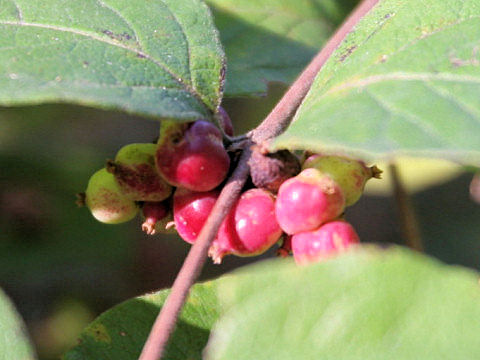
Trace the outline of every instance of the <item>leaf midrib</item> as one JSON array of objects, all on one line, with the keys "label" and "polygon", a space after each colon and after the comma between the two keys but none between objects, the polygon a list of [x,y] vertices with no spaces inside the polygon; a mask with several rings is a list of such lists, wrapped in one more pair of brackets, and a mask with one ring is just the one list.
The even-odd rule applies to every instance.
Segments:
[{"label": "leaf midrib", "polygon": [[443,73],[411,72],[393,72],[388,74],[374,75],[358,79],[354,81],[345,82],[333,87],[328,90],[321,96],[322,98],[327,96],[333,94],[346,90],[362,88],[374,84],[389,81],[421,81],[425,82],[432,81],[458,82],[480,84],[480,78],[467,75],[460,75],[449,73]]},{"label": "leaf midrib", "polygon": [[[109,38],[97,35],[96,33],[77,29],[46,24],[25,22],[0,20],[0,25],[34,27],[48,30],[71,33],[77,35],[87,37],[100,42],[126,50],[135,54],[139,57],[150,61],[167,73],[177,83],[186,91],[192,94],[204,107],[205,105],[201,97],[194,88],[183,82],[182,77],[176,74],[172,71],[164,64],[143,51],[128,46],[124,44]],[[157,88],[161,90],[161,87]]]}]

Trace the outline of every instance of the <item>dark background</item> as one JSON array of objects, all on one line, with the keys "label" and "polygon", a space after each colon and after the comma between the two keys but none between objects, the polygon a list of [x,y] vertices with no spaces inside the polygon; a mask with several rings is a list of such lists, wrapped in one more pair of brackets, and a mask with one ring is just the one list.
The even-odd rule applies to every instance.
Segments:
[{"label": "dark background", "polygon": [[[90,176],[104,165],[105,159],[114,157],[117,150],[125,144],[137,142],[151,142],[157,135],[159,126],[157,121],[111,112],[70,105],[43,105],[23,108],[0,108],[0,285],[12,299],[26,322],[41,360],[53,359],[75,343],[77,336],[84,326],[101,312],[126,299],[150,291],[170,286],[190,246],[175,236],[148,236],[141,233],[139,217],[126,225],[104,225],[93,219],[86,208],[77,208],[74,194],[84,190]],[[471,174],[466,173],[451,181],[416,194],[413,199],[422,228],[426,252],[446,262],[480,269],[480,207],[469,198],[468,190]],[[363,241],[402,244],[393,197],[365,196],[347,212],[347,217],[357,229]],[[237,134],[243,133],[256,125],[268,112],[286,88],[279,85],[271,86],[268,98],[226,100],[224,106],[233,118]],[[208,263],[202,274],[203,279],[215,277],[232,269],[274,254],[273,249],[261,257],[251,258],[226,257],[221,267]]]}]

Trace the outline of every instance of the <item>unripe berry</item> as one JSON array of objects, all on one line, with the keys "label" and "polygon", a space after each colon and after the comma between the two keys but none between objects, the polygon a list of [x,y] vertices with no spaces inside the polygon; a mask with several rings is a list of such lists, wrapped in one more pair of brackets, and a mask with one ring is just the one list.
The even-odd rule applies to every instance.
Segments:
[{"label": "unripe berry", "polygon": [[126,196],[135,201],[151,201],[156,202],[161,201],[169,197],[172,191],[172,187],[163,179],[161,178],[156,169],[155,162],[156,144],[130,144],[125,146],[120,149],[116,156],[115,161],[108,161],[106,167],[108,171],[115,175],[115,178]]},{"label": "unripe berry", "polygon": [[209,191],[218,186],[225,178],[229,169],[230,159],[223,145],[221,131],[207,121],[199,120],[193,123],[181,124],[166,121],[162,122],[161,134],[156,153],[156,165],[159,172],[170,184],[194,191]]},{"label": "unripe berry", "polygon": [[359,243],[359,239],[358,235],[352,226],[348,222],[341,220],[335,220],[322,225],[317,230],[304,232],[293,235],[292,240],[292,250],[295,260],[299,264],[306,264],[319,261],[345,251],[353,244]]},{"label": "unripe berry", "polygon": [[168,201],[161,202],[146,202],[143,204],[142,211],[145,220],[142,224],[142,230],[146,233],[150,235],[154,235],[158,232],[163,233],[168,233],[172,232],[167,229],[167,225],[172,219],[172,215],[170,207]]},{"label": "unripe berry", "polygon": [[317,170],[309,168],[304,170],[298,175],[284,182],[281,186],[278,193],[276,204],[276,216],[281,228],[288,234],[293,234],[318,228],[321,224],[334,219],[341,215],[344,210],[345,204],[345,199],[342,191],[339,185],[327,175],[323,174]]},{"label": "unripe berry", "polygon": [[366,181],[373,177],[379,178],[381,171],[375,167],[369,168],[361,161],[339,156],[323,155],[311,155],[305,162],[302,169],[310,168],[314,168],[323,173],[327,174],[335,181],[339,184],[343,191],[345,196],[345,206],[350,206],[357,202],[363,192]]},{"label": "unripe berry", "polygon": [[187,242],[193,244],[197,238],[207,219],[219,195],[219,191],[215,190],[207,192],[195,192],[181,188],[177,188],[174,194],[173,201],[173,214],[175,226],[176,229],[181,238]]},{"label": "unripe berry", "polygon": [[277,242],[282,234],[282,231],[275,218],[275,198],[268,192],[261,189],[250,189],[242,194],[237,202],[222,223],[216,238],[212,244],[209,253],[215,263],[221,263],[223,257],[227,254],[233,254],[239,256],[251,256],[258,255],[264,252]]},{"label": "unripe berry", "polygon": [[85,194],[85,203],[90,210],[92,214],[98,221],[109,224],[116,224],[128,221],[135,217],[139,209],[135,202],[124,195],[122,190],[115,180],[114,176],[102,168],[94,174],[90,179]]}]

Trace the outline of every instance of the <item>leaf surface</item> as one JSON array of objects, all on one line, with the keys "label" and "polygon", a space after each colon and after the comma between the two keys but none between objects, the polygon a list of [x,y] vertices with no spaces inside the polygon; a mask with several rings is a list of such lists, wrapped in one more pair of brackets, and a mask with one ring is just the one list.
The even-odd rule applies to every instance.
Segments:
[{"label": "leaf surface", "polygon": [[0,291],[0,360],[7,360],[17,359],[22,360],[35,360],[35,356],[23,323],[10,301],[2,291]]},{"label": "leaf surface", "polygon": [[102,0],[69,1],[57,0],[34,1],[26,0],[0,0],[0,105],[11,105],[66,101],[105,108],[114,108],[149,116],[188,119],[209,115],[219,104],[222,94],[224,65],[223,52],[207,6],[200,0],[158,0],[154,1]]},{"label": "leaf surface", "polygon": [[260,264],[237,273],[219,287],[219,295],[225,311],[213,330],[206,352],[208,360],[271,359],[282,360],[293,359],[382,360],[433,359],[474,359],[480,357],[480,344],[477,340],[480,320],[480,290],[477,273],[462,268],[446,266],[424,256],[400,249],[383,250],[367,248],[332,260],[306,267],[298,267],[292,262],[279,261]]},{"label": "leaf surface", "polygon": [[228,59],[226,91],[226,96],[256,95],[266,92],[267,83],[271,81],[292,82],[326,41],[343,19],[350,11],[357,0],[206,0],[212,9]]},{"label": "leaf surface", "polygon": [[[109,310],[100,316],[85,329],[80,338],[79,344],[64,355],[64,360],[134,360],[138,358],[156,317],[169,293],[169,289],[152,294],[143,296],[129,300]],[[174,360],[197,359],[202,359],[201,353],[208,339],[210,329],[218,316],[218,306],[216,292],[216,283],[212,282],[195,285],[192,289],[188,300],[180,316],[176,329],[166,350],[165,358]]]},{"label": "leaf surface", "polygon": [[432,0],[419,1],[411,0],[400,1],[383,0],[361,20],[330,58],[318,75],[309,93],[301,106],[288,130],[275,141],[272,148],[306,149],[325,152],[343,152],[369,160],[382,158],[387,159],[398,154],[448,159],[469,165],[480,165],[480,43],[480,4],[474,0],[459,1],[453,0],[438,1]]}]

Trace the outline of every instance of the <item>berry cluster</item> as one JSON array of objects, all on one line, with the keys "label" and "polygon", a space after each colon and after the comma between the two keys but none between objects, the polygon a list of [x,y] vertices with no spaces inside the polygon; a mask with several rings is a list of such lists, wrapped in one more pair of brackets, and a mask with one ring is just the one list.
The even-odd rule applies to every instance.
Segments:
[{"label": "berry cluster", "polygon": [[371,178],[380,176],[381,171],[374,167],[369,168],[362,162],[344,157],[321,155],[316,154],[307,158],[303,165],[301,173],[285,182],[280,186],[276,203],[276,216],[281,227],[289,236],[281,250],[282,254],[292,252],[297,263],[301,264],[317,261],[331,256],[348,248],[352,245],[359,242],[359,237],[351,225],[342,218],[345,208],[357,202],[363,192],[366,181]]},{"label": "berry cluster", "polygon": [[[345,249],[351,244],[359,241],[353,227],[340,218],[345,208],[358,200],[368,179],[379,175],[376,167],[368,168],[361,162],[342,157],[313,155],[304,162],[302,171],[299,158],[285,150],[270,155],[258,147],[254,147],[250,162],[251,181],[222,223],[209,251],[209,255],[215,263],[220,263],[225,255],[250,256],[261,254],[278,242],[284,234],[284,240],[280,252],[286,254],[292,252],[298,263],[314,261]],[[124,147],[118,152],[114,160],[107,161],[106,166],[92,176],[81,199],[96,219],[104,223],[115,224],[132,220],[141,209],[144,219],[142,230],[149,234],[172,232],[174,227],[182,239],[189,243],[195,242],[209,215],[220,193],[220,189],[236,158],[235,153],[228,153],[224,146],[222,132],[210,122],[199,120],[190,123],[162,122],[159,140],[156,144],[131,144]],[[218,114],[224,134],[233,136],[233,129],[230,119],[221,107]]]}]

